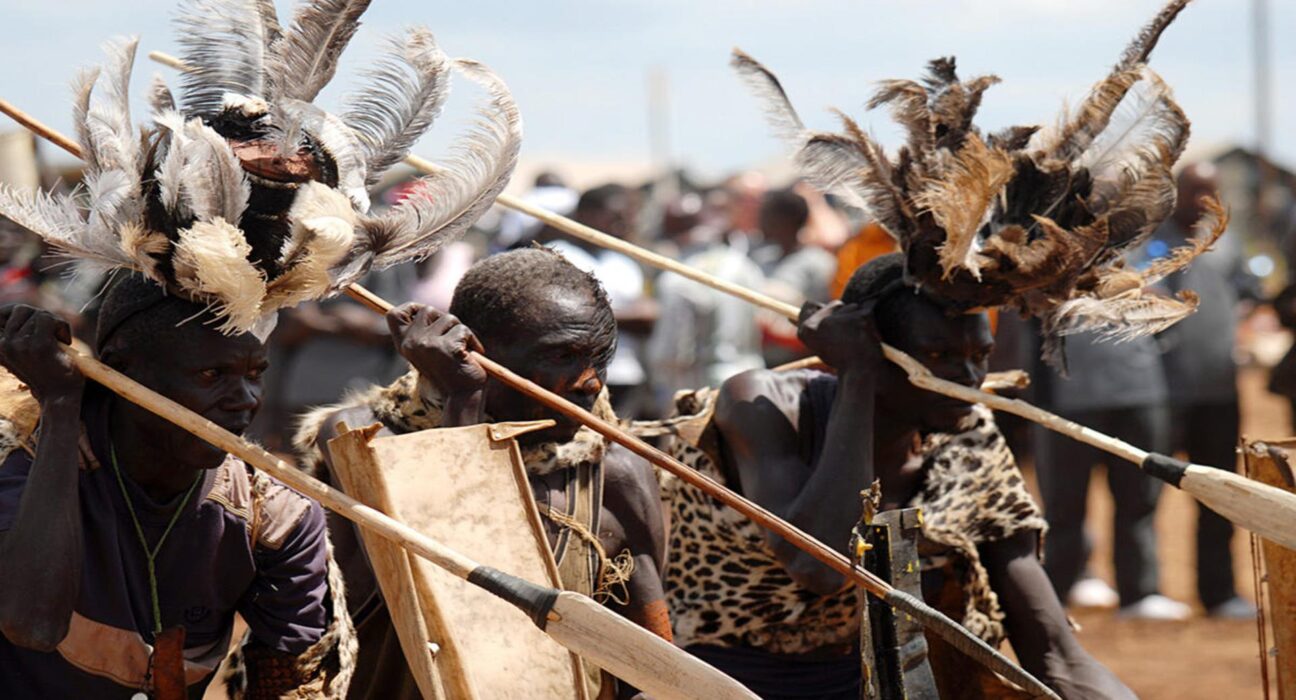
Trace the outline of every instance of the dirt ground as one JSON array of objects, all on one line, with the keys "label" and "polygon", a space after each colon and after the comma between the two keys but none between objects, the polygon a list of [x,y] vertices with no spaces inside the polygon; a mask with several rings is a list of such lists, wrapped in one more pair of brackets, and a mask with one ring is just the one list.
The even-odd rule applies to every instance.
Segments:
[{"label": "dirt ground", "polygon": [[[1081,626],[1080,641],[1100,660],[1106,664],[1144,700],[1246,700],[1263,697],[1256,621],[1219,621],[1203,617],[1195,599],[1195,561],[1193,541],[1196,518],[1196,502],[1179,490],[1165,489],[1157,517],[1163,593],[1179,600],[1195,604],[1199,615],[1183,623],[1121,621],[1109,610],[1079,610],[1072,613]],[[1264,391],[1266,376],[1262,370],[1245,370],[1240,379],[1243,415],[1243,435],[1257,439],[1272,439],[1289,435],[1287,404]],[[1112,583],[1110,540],[1112,504],[1103,478],[1096,474],[1091,480],[1090,523],[1096,541],[1092,566],[1099,575]],[[1249,536],[1240,531],[1234,542],[1237,588],[1246,598],[1253,598],[1254,580]]]}]

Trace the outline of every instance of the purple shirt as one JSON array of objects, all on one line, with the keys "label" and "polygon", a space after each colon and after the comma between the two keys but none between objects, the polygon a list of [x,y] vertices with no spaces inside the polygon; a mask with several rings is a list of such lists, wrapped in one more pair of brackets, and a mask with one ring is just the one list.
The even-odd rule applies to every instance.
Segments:
[{"label": "purple shirt", "polygon": [[[191,697],[198,697],[227,651],[235,611],[247,621],[254,640],[283,652],[298,654],[320,639],[328,623],[325,524],[321,506],[266,476],[253,477],[244,463],[230,456],[220,467],[206,472],[158,554],[155,565],[163,628],[183,624],[186,630],[185,657]],[[0,635],[0,698],[128,698],[140,688],[151,648],[153,619],[146,560],[108,457],[106,405],[87,396],[79,489],[84,548],[82,579],[69,633],[56,652],[41,653],[16,646]],[[18,449],[0,465],[0,532],[12,527],[33,460]],[[155,547],[182,495],[166,505],[154,502],[122,472],[148,544]]]}]

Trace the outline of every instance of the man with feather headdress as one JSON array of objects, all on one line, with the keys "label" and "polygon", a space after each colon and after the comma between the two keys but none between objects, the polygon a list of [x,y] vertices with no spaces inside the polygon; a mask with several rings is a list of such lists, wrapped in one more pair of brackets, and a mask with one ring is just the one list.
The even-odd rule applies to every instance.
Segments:
[{"label": "man with feather headdress", "polygon": [[[139,132],[130,118],[128,90],[138,40],[110,42],[108,68],[83,72],[76,82],[74,122],[86,167],[84,195],[55,196],[0,187],[0,214],[37,233],[57,251],[96,265],[135,272],[109,292],[100,320],[98,349],[104,361],[232,432],[241,432],[259,405],[265,340],[281,308],[336,293],[369,271],[424,257],[474,223],[508,181],[521,142],[520,117],[503,81],[474,60],[447,58],[426,29],[413,28],[397,39],[341,117],[311,104],[331,78],[369,0],[309,0],[300,5],[291,26],[281,26],[270,0],[183,0],[177,22],[185,72],[179,99],[159,80],[150,94],[152,123]],[[327,576],[331,561],[320,506],[138,408],[86,386],[58,348],[67,330],[48,314],[28,307],[6,307],[0,360],[28,389],[6,390],[1,428],[26,434],[0,436],[8,457],[0,470],[0,632],[0,683],[7,697],[179,697],[200,693],[226,649],[236,609],[252,627],[230,690],[246,697],[341,696],[346,692],[354,650],[340,577]],[[452,70],[483,86],[487,94],[479,118],[442,171],[421,181],[417,194],[382,214],[370,214],[366,187],[404,156],[442,108]]]},{"label": "man with feather headdress", "polygon": [[[1208,199],[1206,232],[1146,270],[1125,269],[1121,253],[1145,240],[1174,206],[1174,184],[1169,171],[1185,145],[1189,122],[1145,60],[1162,32],[1187,3],[1172,0],[1137,37],[1108,76],[1053,130],[1016,126],[985,137],[972,122],[983,95],[998,79],[990,75],[962,82],[952,58],[933,60],[923,81],[885,80],[869,106],[889,105],[909,137],[894,159],[845,114],[843,134],[806,129],[773,73],[739,50],[732,64],[763,99],[774,128],[793,145],[800,170],[813,184],[867,210],[900,245],[901,251],[856,269],[838,305],[804,308],[798,334],[837,374],[747,372],[714,389],[679,396],[671,448],[676,456],[822,540],[844,549],[858,511],[858,494],[878,478],[883,508],[921,507],[923,514],[924,589],[931,601],[993,644],[1009,639],[1024,668],[1068,698],[1129,698],[1133,693],[1080,647],[1036,554],[1044,523],[988,410],[919,391],[881,354],[880,339],[919,359],[938,377],[969,386],[980,385],[992,343],[984,308],[1008,306],[1043,318],[1046,359],[1061,365],[1065,335],[1095,329],[1110,339],[1153,334],[1192,312],[1197,299],[1189,290],[1172,299],[1145,290],[1207,249],[1223,231],[1224,212]],[[665,585],[677,641],[767,698],[858,698],[861,682],[859,659],[852,658],[860,601],[837,574],[688,485],[667,479],[673,524]],[[941,695],[1000,698],[1005,691],[968,674],[938,639],[928,641]]]},{"label": "man with feather headdress", "polygon": [[[348,425],[381,424],[384,435],[495,422],[553,420],[556,426],[519,437],[523,462],[563,587],[592,597],[636,623],[669,639],[671,632],[660,579],[665,540],[658,489],[649,463],[619,445],[610,444],[594,431],[489,377],[467,351],[483,351],[502,365],[606,419],[615,421],[605,381],[617,341],[617,326],[609,298],[597,278],[550,249],[537,247],[498,254],[476,263],[457,284],[449,314],[413,303],[396,309],[387,316],[398,350],[412,365],[409,373],[387,386],[377,386],[305,415],[296,442],[305,463],[321,479],[334,481],[327,445],[340,421]],[[416,699],[419,693],[395,637],[392,621],[352,525],[339,521],[330,524],[348,583],[348,596],[362,643],[351,698]],[[633,697],[637,691],[593,669],[590,698]],[[425,468],[437,469],[436,458],[430,458]]]}]

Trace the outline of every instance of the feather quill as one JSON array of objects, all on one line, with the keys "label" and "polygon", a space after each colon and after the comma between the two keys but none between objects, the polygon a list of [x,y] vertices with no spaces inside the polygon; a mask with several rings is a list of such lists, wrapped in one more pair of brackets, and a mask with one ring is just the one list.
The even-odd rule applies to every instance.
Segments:
[{"label": "feather quill", "polygon": [[262,12],[263,0],[184,0],[175,23],[178,30],[181,58],[190,67],[182,76],[181,93],[182,110],[187,116],[211,115],[220,113],[226,92],[252,97],[264,97],[267,60],[266,24]]},{"label": "feather quill", "polygon": [[367,184],[373,184],[384,172],[404,158],[441,112],[450,88],[450,65],[447,57],[436,44],[432,33],[423,28],[412,28],[403,39],[389,41],[388,53],[375,68],[366,73],[366,87],[350,98],[342,120],[358,133],[364,153],[367,173]]},{"label": "feather quill", "polygon": [[[458,140],[444,171],[422,179],[411,196],[382,216],[361,218],[361,223],[366,239],[362,246],[374,255],[373,268],[381,269],[409,260],[420,259],[432,253],[444,243],[460,236],[488,209],[507,183],[515,166],[521,142],[521,119],[513,99],[504,83],[482,64],[466,59],[455,59],[455,68],[488,91],[489,98],[469,132]],[[339,287],[354,281],[343,275],[336,283]]]},{"label": "feather quill", "polygon": [[335,74],[339,57],[358,28],[360,17],[370,4],[370,0],[308,0],[296,13],[293,24],[272,47],[273,93],[276,99],[293,99],[311,103]]},{"label": "feather quill", "polygon": [[88,169],[93,170],[99,169],[95,144],[89,125],[89,113],[93,91],[101,71],[98,67],[83,69],[78,72],[73,82],[74,99],[73,120],[78,142]]}]

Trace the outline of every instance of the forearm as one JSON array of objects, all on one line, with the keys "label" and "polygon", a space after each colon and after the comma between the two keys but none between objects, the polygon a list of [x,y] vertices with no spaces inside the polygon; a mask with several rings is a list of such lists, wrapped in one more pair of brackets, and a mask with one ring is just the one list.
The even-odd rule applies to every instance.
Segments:
[{"label": "forearm", "polygon": [[484,422],[484,392],[480,390],[464,394],[453,394],[448,396],[443,407],[441,426],[445,428],[475,425]]},{"label": "forearm", "polygon": [[804,487],[784,514],[787,519],[817,539],[844,553],[852,530],[861,513],[860,492],[867,489],[874,479],[874,435],[875,391],[873,377],[844,373],[839,380],[838,391],[833,404],[820,457]]},{"label": "forearm", "polygon": [[13,525],[0,543],[0,630],[12,643],[39,650],[52,650],[66,634],[71,614],[78,595],[83,557],[82,526],[78,487],[78,444],[80,433],[80,399],[79,395],[73,399],[53,399],[42,404],[42,427],[37,452]]}]

